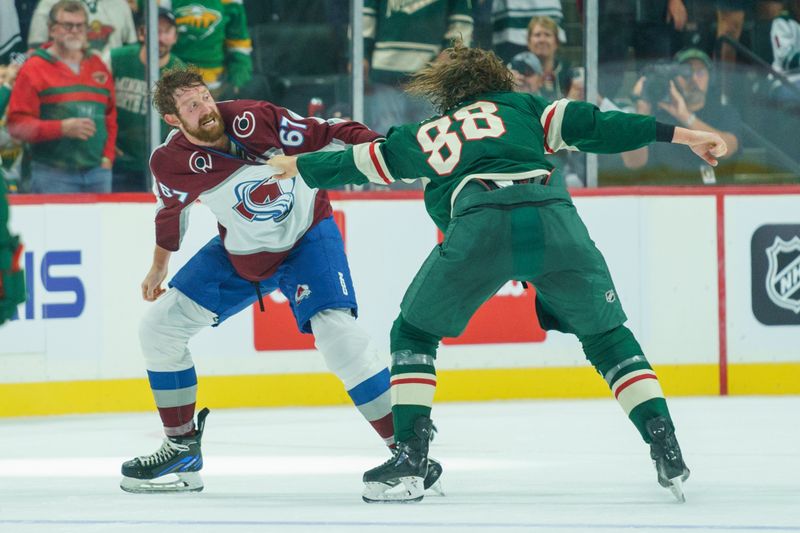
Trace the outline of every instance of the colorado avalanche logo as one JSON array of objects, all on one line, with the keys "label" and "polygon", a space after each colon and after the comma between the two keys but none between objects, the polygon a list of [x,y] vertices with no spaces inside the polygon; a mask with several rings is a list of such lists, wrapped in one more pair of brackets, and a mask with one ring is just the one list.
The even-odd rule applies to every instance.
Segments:
[{"label": "colorado avalanche logo", "polygon": [[294,193],[295,179],[275,181],[271,178],[243,182],[234,187],[237,202],[232,208],[244,218],[250,222],[273,220],[277,223],[282,221],[291,213],[294,203]]},{"label": "colorado avalanche logo", "polygon": [[210,155],[198,151],[194,151],[189,158],[189,166],[191,171],[195,173],[206,173],[212,169],[212,163]]},{"label": "colorado avalanche logo", "polygon": [[296,289],[295,296],[295,304],[299,304],[303,300],[307,298],[311,295],[311,290],[307,284],[299,284]]},{"label": "colorado avalanche logo", "polygon": [[247,138],[254,132],[256,123],[253,113],[249,111],[245,111],[244,113],[235,117],[232,124],[234,132],[239,138]]}]

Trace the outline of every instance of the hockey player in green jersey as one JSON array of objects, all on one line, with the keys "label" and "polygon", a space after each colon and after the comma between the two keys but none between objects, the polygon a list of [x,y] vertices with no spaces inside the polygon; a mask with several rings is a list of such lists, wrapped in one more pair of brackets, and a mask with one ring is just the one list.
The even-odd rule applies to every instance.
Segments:
[{"label": "hockey player in green jersey", "polygon": [[423,122],[392,128],[385,140],[354,146],[345,151],[273,158],[269,163],[284,171],[281,178],[299,174],[312,187],[328,188],[346,183],[391,183],[401,179],[422,179],[425,183],[424,199],[427,211],[444,234],[444,241],[431,252],[408,288],[391,332],[391,391],[397,446],[394,458],[364,474],[364,500],[369,502],[420,501],[432,422],[429,418],[436,384],[435,357],[441,338],[459,336],[476,310],[509,280],[521,280],[536,288],[536,311],[542,328],[576,334],[590,363],[597,369],[649,447],[660,484],[684,501],[682,483],[688,476],[665,399],[654,372],[630,330],[624,326],[626,317],[604,260],[579,217],[564,183],[544,154],[564,149],[603,153],[628,151],[656,141],[684,144],[713,166],[727,148],[719,135],[657,123],[653,117],[617,112],[602,112],[586,102],[559,100],[551,103],[533,95],[512,92],[515,80],[493,53],[456,45],[415,76],[407,90],[429,99],[442,114]]}]

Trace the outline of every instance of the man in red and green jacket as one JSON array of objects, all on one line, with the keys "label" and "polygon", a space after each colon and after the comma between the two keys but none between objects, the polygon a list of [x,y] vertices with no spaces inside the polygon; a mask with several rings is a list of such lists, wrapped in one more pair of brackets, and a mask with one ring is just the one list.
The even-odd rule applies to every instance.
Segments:
[{"label": "man in red and green jacket", "polygon": [[114,91],[112,76],[98,54],[86,52],[87,15],[83,3],[73,0],[62,0],[52,8],[49,23],[52,46],[38,49],[21,69],[9,103],[7,121],[11,135],[32,145],[31,193],[111,192],[111,174],[117,130]]}]

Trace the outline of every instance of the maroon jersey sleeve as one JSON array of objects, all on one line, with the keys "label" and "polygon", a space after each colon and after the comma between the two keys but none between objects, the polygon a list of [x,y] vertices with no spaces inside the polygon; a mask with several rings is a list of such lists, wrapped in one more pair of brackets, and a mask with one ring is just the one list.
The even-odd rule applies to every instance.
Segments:
[{"label": "maroon jersey sleeve", "polygon": [[174,160],[166,152],[163,147],[154,152],[150,160],[150,165],[154,180],[154,192],[157,198],[157,204],[155,220],[155,233],[157,245],[167,250],[176,251],[180,248],[180,244],[188,225],[189,208],[197,198],[198,192],[189,190],[187,180],[180,178],[181,172]]},{"label": "maroon jersey sleeve", "polygon": [[329,144],[337,141],[343,144],[358,144],[372,141],[382,136],[360,123],[353,121],[345,121],[338,119],[325,120],[314,117],[305,118],[287,109],[265,102],[259,102],[258,109],[261,119],[272,126],[278,145],[282,147],[285,154],[290,155],[320,150]]}]

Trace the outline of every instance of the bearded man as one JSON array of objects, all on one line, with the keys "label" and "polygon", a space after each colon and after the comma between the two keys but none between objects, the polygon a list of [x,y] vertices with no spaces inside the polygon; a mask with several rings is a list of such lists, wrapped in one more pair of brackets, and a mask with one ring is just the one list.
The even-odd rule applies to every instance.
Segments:
[{"label": "bearded man", "polygon": [[117,127],[114,86],[111,74],[97,53],[87,51],[87,13],[83,3],[75,0],[60,0],[50,10],[48,25],[52,43],[37,49],[20,70],[9,102],[7,118],[8,129],[11,135],[32,145],[31,192],[43,193],[111,192],[112,175],[111,170],[114,158]]}]

